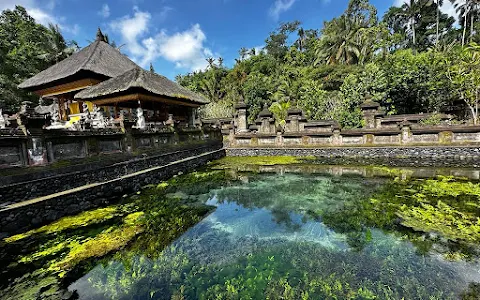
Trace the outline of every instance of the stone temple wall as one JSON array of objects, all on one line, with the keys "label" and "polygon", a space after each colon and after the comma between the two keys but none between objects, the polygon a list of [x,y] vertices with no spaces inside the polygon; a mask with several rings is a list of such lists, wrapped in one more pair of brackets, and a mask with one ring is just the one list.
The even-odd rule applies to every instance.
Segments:
[{"label": "stone temple wall", "polygon": [[447,146],[423,147],[415,146],[413,147],[343,147],[331,148],[327,147],[307,148],[231,148],[227,149],[227,156],[283,156],[312,157],[316,158],[312,163],[318,164],[335,165],[378,165],[408,167],[449,167],[480,168],[480,148],[475,146]]},{"label": "stone temple wall", "polygon": [[207,141],[222,139],[220,129],[206,128],[192,128],[180,130],[159,132],[151,131],[130,130],[126,131],[112,130],[81,131],[49,130],[28,134],[17,131],[0,130],[0,169],[8,169],[31,166],[40,166],[71,161],[75,162],[91,160],[95,157],[122,153],[132,156],[147,152],[163,151],[163,149],[188,144],[201,144]]},{"label": "stone temple wall", "polygon": [[[183,150],[171,151],[132,159],[104,166],[89,165],[79,170],[73,172],[56,174],[50,170],[48,172],[44,172],[42,178],[30,179],[28,174],[19,176],[10,176],[10,180],[15,180],[18,182],[7,184],[2,186],[0,181],[0,207],[11,204],[55,193],[93,183],[111,180],[152,167],[164,165],[186,157],[195,156],[205,152],[217,150],[223,146],[218,142],[210,142],[203,145],[185,146]],[[42,175],[40,171],[37,177]]]},{"label": "stone temple wall", "polygon": [[77,214],[83,211],[109,205],[117,202],[121,199],[123,195],[130,194],[140,190],[143,185],[154,184],[167,179],[181,172],[189,172],[196,168],[204,165],[208,162],[225,156],[225,150],[216,148],[204,148],[199,152],[195,150],[186,151],[177,157],[178,160],[165,166],[154,167],[138,173],[131,174],[112,180],[89,187],[64,194],[53,195],[53,197],[32,203],[23,203],[0,209],[0,237],[8,236],[25,231],[29,229],[43,225],[56,220],[64,216]]}]

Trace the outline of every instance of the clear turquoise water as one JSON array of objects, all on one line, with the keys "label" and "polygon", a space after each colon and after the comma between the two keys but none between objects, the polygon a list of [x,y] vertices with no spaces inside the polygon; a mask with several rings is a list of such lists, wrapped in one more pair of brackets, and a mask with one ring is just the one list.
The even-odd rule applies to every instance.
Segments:
[{"label": "clear turquoise water", "polygon": [[[359,207],[353,204],[379,191],[389,179],[372,177],[295,174],[265,174],[237,173],[235,178],[205,191],[176,190],[166,197],[186,199],[192,203],[204,203],[216,207],[213,211],[166,247],[143,254],[141,250],[130,251],[128,247],[105,259],[69,285],[68,290],[77,291],[80,299],[349,299],[467,299],[469,293],[475,297],[475,283],[480,282],[480,267],[476,254],[478,244],[468,244],[469,254],[453,260],[446,255],[463,247],[433,232],[418,232],[394,226],[373,226],[349,213]],[[381,212],[374,212],[373,217],[384,218]]]}]

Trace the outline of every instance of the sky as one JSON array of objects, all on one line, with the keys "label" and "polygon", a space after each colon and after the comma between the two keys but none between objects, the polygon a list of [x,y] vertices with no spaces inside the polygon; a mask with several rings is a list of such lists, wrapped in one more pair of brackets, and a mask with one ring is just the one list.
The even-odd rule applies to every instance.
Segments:
[{"label": "sky", "polygon": [[[0,10],[11,9],[20,4],[41,24],[55,23],[59,25],[66,39],[77,41],[81,47],[87,46],[94,39],[98,27],[121,47],[121,51],[142,67],[148,68],[151,62],[157,72],[172,79],[178,74],[185,74],[192,71],[204,69],[207,65],[206,57],[223,57],[226,66],[232,66],[240,48],[262,48],[269,33],[276,29],[280,22],[300,20],[304,29],[322,28],[323,22],[341,14],[347,8],[348,0],[164,0],[0,0]],[[405,0],[369,0],[377,7],[380,17],[391,5],[399,5]],[[454,10],[449,1],[444,1],[443,11],[455,17]]]}]

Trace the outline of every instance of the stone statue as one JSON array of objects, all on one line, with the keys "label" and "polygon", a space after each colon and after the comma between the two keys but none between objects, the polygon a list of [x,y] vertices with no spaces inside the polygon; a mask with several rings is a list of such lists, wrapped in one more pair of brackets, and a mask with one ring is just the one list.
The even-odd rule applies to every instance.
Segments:
[{"label": "stone statue", "polygon": [[144,115],[143,114],[143,109],[139,107],[136,111],[137,116],[137,121],[135,126],[132,127],[138,129],[142,130],[146,128],[146,124]]},{"label": "stone statue", "polygon": [[50,126],[47,126],[46,129],[61,129],[65,128],[65,126],[60,120],[59,112],[59,108],[56,104],[51,107],[51,113],[50,111],[51,118],[51,122]]},{"label": "stone statue", "polygon": [[90,112],[88,108],[88,106],[86,102],[82,102],[82,110],[84,114],[84,119],[90,119],[91,117]]},{"label": "stone statue", "polygon": [[3,115],[2,109],[0,109],[0,129],[4,129],[6,128],[7,122]]},{"label": "stone statue", "polygon": [[165,123],[165,125],[172,126],[173,128],[175,121],[174,123],[173,114],[168,114],[168,119]]},{"label": "stone statue", "polygon": [[103,113],[101,110],[98,106],[94,106],[93,112],[92,127],[94,128],[101,129],[106,127],[106,123],[104,118]]}]

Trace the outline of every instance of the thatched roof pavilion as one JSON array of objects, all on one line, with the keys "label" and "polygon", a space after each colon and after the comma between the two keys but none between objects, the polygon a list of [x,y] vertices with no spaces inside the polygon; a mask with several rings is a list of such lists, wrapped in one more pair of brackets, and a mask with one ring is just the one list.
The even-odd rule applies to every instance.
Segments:
[{"label": "thatched roof pavilion", "polygon": [[42,97],[49,97],[58,101],[61,119],[66,120],[73,115],[77,117],[83,110],[81,103],[85,101],[90,111],[93,107],[91,103],[104,107],[104,111],[108,112],[108,117],[118,117],[120,113],[120,108],[126,108],[131,114],[131,108],[149,109],[151,118],[163,121],[172,116],[181,120],[191,121],[195,114],[194,108],[207,103],[206,99],[199,95],[182,87],[176,83],[164,77],[142,69],[117,49],[106,43],[105,38],[99,28],[95,41],[86,47],[60,62],[41,72],[20,84],[19,87],[33,92]]},{"label": "thatched roof pavilion", "polygon": [[138,66],[135,63],[112,46],[105,42],[103,34],[99,30],[95,41],[78,52],[30,78],[20,84],[19,88],[26,89],[34,92],[40,96],[52,96],[80,90],[87,87],[110,78],[118,76]]},{"label": "thatched roof pavilion", "polygon": [[98,105],[112,105],[120,107],[138,107],[138,101],[147,102],[158,102],[166,104],[196,107],[208,103],[209,101],[197,94],[181,86],[165,77],[143,69],[137,66],[121,75],[90,87],[76,94],[74,98],[81,101],[90,101]]}]

